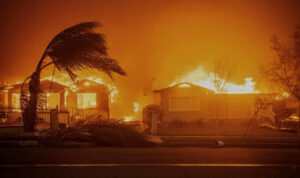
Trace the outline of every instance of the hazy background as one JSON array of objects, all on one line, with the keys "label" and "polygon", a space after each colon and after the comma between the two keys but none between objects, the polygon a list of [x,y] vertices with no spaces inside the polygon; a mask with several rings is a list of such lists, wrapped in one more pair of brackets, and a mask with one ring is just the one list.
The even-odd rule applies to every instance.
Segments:
[{"label": "hazy background", "polygon": [[1,22],[0,35],[0,81],[10,82],[22,79],[31,74],[48,42],[59,32],[72,25],[85,21],[100,21],[104,26],[98,30],[105,33],[111,57],[116,58],[128,73],[127,77],[116,76],[114,82],[120,90],[120,96],[125,103],[133,102],[139,96],[153,88],[160,88],[169,84],[175,77],[201,65],[209,72],[215,59],[226,57],[238,61],[238,66],[232,81],[238,83],[243,83],[245,77],[253,77],[255,81],[259,81],[258,74],[258,65],[271,57],[269,40],[272,34],[277,34],[285,40],[291,33],[295,25],[300,25],[300,1],[294,0],[239,0],[235,1],[229,0],[209,0],[205,1],[179,0],[83,0],[0,0],[0,18]]}]

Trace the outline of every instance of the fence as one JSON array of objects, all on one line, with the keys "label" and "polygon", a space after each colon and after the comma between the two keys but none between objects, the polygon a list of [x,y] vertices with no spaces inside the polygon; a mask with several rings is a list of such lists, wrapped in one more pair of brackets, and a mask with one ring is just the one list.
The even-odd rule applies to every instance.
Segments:
[{"label": "fence", "polygon": [[[23,121],[21,109],[19,108],[12,108],[6,107],[4,108],[0,108],[0,125],[15,125],[13,124],[19,125],[23,125]],[[37,123],[50,123],[50,109],[43,109],[37,111]],[[58,114],[59,123],[63,123],[67,125],[71,124],[70,123],[70,118],[69,111],[65,110],[60,110],[59,109]]]}]

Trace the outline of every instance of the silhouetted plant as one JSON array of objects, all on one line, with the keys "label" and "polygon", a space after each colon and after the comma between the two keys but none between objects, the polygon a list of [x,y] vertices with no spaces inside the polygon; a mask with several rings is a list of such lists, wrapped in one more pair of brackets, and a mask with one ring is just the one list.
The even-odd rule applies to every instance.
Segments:
[{"label": "silhouetted plant", "polygon": [[[40,77],[41,71],[53,63],[58,70],[67,72],[73,81],[77,78],[76,74],[73,71],[92,68],[105,72],[108,76],[112,78],[112,73],[114,72],[122,75],[126,75],[124,70],[121,68],[116,60],[111,58],[107,53],[106,42],[103,34],[92,31],[95,27],[102,26],[97,22],[84,22],[66,29],[54,37],[50,42],[43,53],[35,71],[23,83],[21,91],[21,105],[24,122],[24,131],[34,131],[35,121],[37,114],[37,106],[39,98],[39,94],[41,93],[40,84]],[[24,87],[24,83],[29,79],[29,91],[30,95],[26,94]],[[51,58],[50,62],[45,62],[47,57]]]},{"label": "silhouetted plant", "polygon": [[104,146],[117,146],[126,147],[133,146],[138,147],[153,146],[157,144],[148,140],[148,136],[136,130],[133,125],[129,125],[125,123],[121,123],[113,120],[91,119],[93,120],[81,120],[75,123],[75,124],[68,128],[55,131],[51,130],[50,129],[46,131],[46,135],[40,140],[43,144],[51,146],[51,144],[54,145],[64,141],[87,142],[93,143],[97,145]]},{"label": "silhouetted plant", "polygon": [[[261,71],[264,77],[276,85],[281,87],[287,92],[295,97],[300,102],[300,27],[298,26],[295,31],[292,37],[292,43],[285,43],[278,38],[275,34],[271,39],[272,46],[271,46],[276,56],[270,63],[262,67]],[[299,120],[298,134],[300,135],[300,122]]]}]

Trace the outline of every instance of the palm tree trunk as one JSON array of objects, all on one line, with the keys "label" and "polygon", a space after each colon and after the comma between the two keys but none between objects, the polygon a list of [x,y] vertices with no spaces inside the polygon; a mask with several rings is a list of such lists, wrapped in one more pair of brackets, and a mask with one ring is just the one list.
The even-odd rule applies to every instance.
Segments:
[{"label": "palm tree trunk", "polygon": [[38,99],[40,91],[40,71],[36,71],[32,76],[30,81],[29,84],[29,88],[30,96],[29,101],[27,106],[24,110],[23,114],[24,124],[24,131],[27,132],[32,132],[35,130],[35,126],[37,115],[37,111]]},{"label": "palm tree trunk", "polygon": [[[40,90],[40,77],[41,71],[43,68],[42,66],[45,58],[46,56],[45,52],[44,52],[36,68],[36,71],[31,75],[29,83],[29,91],[30,95],[28,103],[22,114],[24,123],[24,132],[31,132],[35,131],[35,126],[37,118],[37,108]],[[48,64],[43,67],[50,65]]]}]

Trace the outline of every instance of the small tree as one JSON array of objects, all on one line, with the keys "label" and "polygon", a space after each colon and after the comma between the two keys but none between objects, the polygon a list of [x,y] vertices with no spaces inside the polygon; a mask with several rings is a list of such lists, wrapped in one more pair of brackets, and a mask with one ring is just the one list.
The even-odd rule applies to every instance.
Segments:
[{"label": "small tree", "polygon": [[[54,37],[50,42],[43,53],[35,71],[23,82],[21,90],[21,106],[23,113],[22,113],[24,121],[24,131],[30,132],[34,130],[35,123],[37,115],[37,107],[40,97],[41,92],[40,85],[40,75],[42,70],[48,66],[53,64],[59,70],[67,72],[72,80],[74,81],[77,77],[74,71],[83,69],[92,68],[105,72],[108,76],[112,78],[112,73],[114,72],[125,76],[125,71],[121,68],[116,60],[111,58],[107,53],[106,42],[103,34],[92,31],[95,27],[102,26],[97,22],[84,22],[66,29]],[[30,79],[28,88],[30,95],[27,95],[24,89],[24,84]],[[50,58],[50,62],[46,63],[46,58]]]},{"label": "small tree", "polygon": [[214,84],[216,91],[214,92],[218,93],[222,93],[226,92],[225,89],[227,83],[232,77],[234,70],[236,66],[236,62],[234,61],[228,60],[227,58],[223,59],[219,58],[221,59],[216,59],[214,62],[214,66],[213,70],[214,74]]},{"label": "small tree", "polygon": [[[236,61],[227,60],[229,59],[227,58],[223,59],[221,58],[214,60],[214,66],[213,70],[214,78],[215,93],[221,94],[226,92],[226,88],[225,88],[228,82],[232,77],[234,70],[236,66]],[[215,113],[216,118],[219,118],[219,102],[216,102],[217,105]]]},{"label": "small tree", "polygon": [[[271,41],[271,50],[275,53],[276,57],[272,59],[272,61],[266,65],[262,67],[261,71],[265,78],[275,84],[280,86],[286,91],[293,96],[300,102],[300,27],[297,27],[292,37],[292,42],[288,43],[282,42],[276,35],[272,36]],[[298,134],[300,134],[300,123],[299,121]],[[300,105],[299,107],[298,111],[300,109]]]}]

